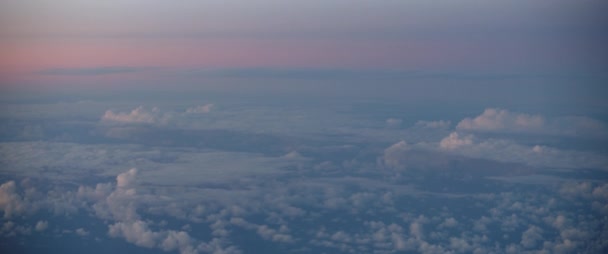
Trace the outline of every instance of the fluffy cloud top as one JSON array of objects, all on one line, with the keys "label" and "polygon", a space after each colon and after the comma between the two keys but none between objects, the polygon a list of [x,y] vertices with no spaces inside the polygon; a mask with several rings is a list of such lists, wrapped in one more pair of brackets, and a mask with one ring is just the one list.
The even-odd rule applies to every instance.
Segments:
[{"label": "fluffy cloud top", "polygon": [[10,181],[0,185],[0,208],[4,213],[4,218],[11,218],[15,214],[19,214],[25,211],[25,204],[23,200],[16,190],[16,184],[14,181]]},{"label": "fluffy cloud top", "polygon": [[103,122],[126,123],[155,124],[167,124],[171,118],[171,114],[161,112],[159,108],[155,107],[150,110],[140,106],[129,112],[119,112],[115,113],[111,110],[107,110],[104,114],[101,119]]},{"label": "fluffy cloud top", "polygon": [[150,230],[146,222],[139,220],[135,221],[129,222],[118,222],[114,224],[109,226],[108,234],[112,237],[124,237],[126,241],[142,247],[153,248],[156,246],[159,239],[162,236],[157,232]]},{"label": "fluffy cloud top", "polygon": [[43,231],[47,229],[48,227],[48,222],[46,221],[38,221],[36,225],[35,226],[35,230],[38,231]]},{"label": "fluffy cloud top", "polygon": [[116,177],[117,183],[117,187],[120,188],[127,188],[131,186],[134,182],[135,181],[135,177],[137,174],[137,168],[133,168],[128,171],[120,174]]},{"label": "fluffy cloud top", "polygon": [[466,135],[462,136],[460,135],[456,132],[452,132],[450,135],[441,140],[440,144],[440,148],[445,149],[455,149],[462,146],[469,145],[473,144],[473,136],[471,135]]},{"label": "fluffy cloud top", "polygon": [[474,118],[466,118],[459,122],[456,128],[462,130],[487,131],[505,131],[509,132],[511,131],[515,132],[522,131],[541,131],[545,124],[545,120],[542,116],[525,114],[510,112],[506,110],[494,108],[486,108],[482,114]]},{"label": "fluffy cloud top", "polygon": [[408,145],[405,141],[401,141],[394,144],[386,149],[385,149],[383,157],[381,162],[385,167],[393,169],[401,169],[405,168],[405,158],[404,153],[410,149]]}]

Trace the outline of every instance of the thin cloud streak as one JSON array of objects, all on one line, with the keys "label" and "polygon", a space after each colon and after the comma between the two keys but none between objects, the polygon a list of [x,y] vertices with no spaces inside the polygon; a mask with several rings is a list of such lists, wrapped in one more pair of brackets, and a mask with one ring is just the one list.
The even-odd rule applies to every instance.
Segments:
[{"label": "thin cloud streak", "polygon": [[132,73],[145,71],[150,70],[155,68],[153,67],[143,67],[121,66],[100,66],[102,67],[79,68],[53,68],[36,71],[35,73],[39,75],[44,75],[67,76],[89,76],[106,75],[128,73]]}]

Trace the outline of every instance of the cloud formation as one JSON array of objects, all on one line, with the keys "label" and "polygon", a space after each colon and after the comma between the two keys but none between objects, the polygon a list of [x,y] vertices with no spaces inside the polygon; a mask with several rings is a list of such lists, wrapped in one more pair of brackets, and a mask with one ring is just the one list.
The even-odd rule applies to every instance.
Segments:
[{"label": "cloud formation", "polygon": [[194,107],[189,107],[191,108],[186,109],[186,113],[195,114],[202,114],[211,112],[214,106],[214,104],[207,104],[203,105]]},{"label": "cloud formation", "polygon": [[118,112],[116,113],[110,110],[106,111],[101,118],[101,122],[112,123],[117,123],[130,124],[134,123],[143,124],[168,124],[173,117],[171,114],[162,112],[159,108],[153,107],[150,111],[142,106],[140,106],[129,112]]},{"label": "cloud formation", "polygon": [[456,128],[460,130],[485,131],[526,132],[537,132],[542,131],[545,124],[545,120],[542,116],[536,115],[531,115],[519,113],[514,113],[503,109],[491,108],[486,108],[482,114],[474,118],[465,118],[457,124]]},{"label": "cloud formation", "polygon": [[11,218],[12,216],[20,214],[26,212],[26,204],[21,196],[17,192],[16,184],[14,181],[10,181],[0,185],[0,209],[3,210],[4,218]]},{"label": "cloud formation", "polygon": [[520,133],[550,135],[559,135],[596,138],[608,138],[608,127],[604,122],[583,116],[565,116],[549,118],[540,115],[536,115],[513,112],[503,109],[495,108],[486,108],[483,113],[473,118],[466,118],[462,120],[457,124],[456,129],[461,131],[497,133]]},{"label": "cloud formation", "polygon": [[381,163],[384,167],[392,169],[405,169],[407,160],[405,153],[411,149],[406,142],[402,140],[402,141],[396,143],[385,149],[382,158]]},{"label": "cloud formation", "polygon": [[441,140],[440,144],[440,148],[445,149],[454,149],[459,148],[459,147],[473,144],[473,136],[471,135],[461,135],[457,132],[452,132],[448,136]]}]

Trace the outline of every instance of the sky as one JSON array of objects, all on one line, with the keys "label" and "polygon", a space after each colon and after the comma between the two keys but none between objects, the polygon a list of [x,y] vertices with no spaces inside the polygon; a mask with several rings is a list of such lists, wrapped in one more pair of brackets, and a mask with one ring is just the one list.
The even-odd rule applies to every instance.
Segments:
[{"label": "sky", "polygon": [[328,0],[324,1],[227,0],[179,1],[3,0],[0,5],[0,253],[109,253],[604,253],[608,251],[608,100],[607,4],[598,0],[483,1],[479,0],[399,1]]}]

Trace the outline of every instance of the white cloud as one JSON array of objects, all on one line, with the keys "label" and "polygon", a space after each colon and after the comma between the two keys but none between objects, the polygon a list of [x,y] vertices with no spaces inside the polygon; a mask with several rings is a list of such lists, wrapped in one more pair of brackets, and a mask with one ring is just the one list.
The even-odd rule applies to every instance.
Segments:
[{"label": "white cloud", "polygon": [[160,233],[150,230],[146,222],[139,220],[135,220],[137,221],[119,222],[115,223],[109,226],[108,234],[112,237],[123,237],[127,242],[132,243],[138,246],[150,248],[156,247],[157,243],[160,239],[162,237]]},{"label": "white cloud", "polygon": [[302,156],[299,152],[295,151],[292,151],[282,156],[282,158],[284,158],[290,160],[303,160],[307,159],[306,157]]},{"label": "white cloud", "polygon": [[289,243],[294,241],[292,237],[288,234],[289,230],[286,226],[282,226],[279,230],[272,229],[265,225],[263,225],[258,227],[257,232],[261,237],[267,240],[270,240],[274,242],[278,242]]},{"label": "white cloud", "polygon": [[75,233],[80,236],[83,237],[87,236],[91,233],[83,228],[79,228],[75,230]]},{"label": "white cloud", "polygon": [[521,245],[525,248],[529,249],[537,247],[538,243],[544,239],[542,235],[543,231],[543,230],[536,226],[529,226],[528,230],[522,233],[521,240]]},{"label": "white cloud", "polygon": [[164,239],[161,244],[161,248],[166,251],[180,250],[180,253],[194,253],[195,249],[193,246],[195,240],[192,239],[187,232],[183,231],[177,231],[171,230],[167,232],[167,233]]},{"label": "white cloud", "polygon": [[115,113],[111,110],[107,110],[101,118],[101,122],[114,123],[124,123],[128,124],[132,123],[147,124],[168,124],[173,116],[169,113],[163,113],[159,108],[153,107],[150,111],[142,106],[140,106],[129,112],[119,112]]},{"label": "white cloud", "polygon": [[392,169],[404,169],[406,165],[405,166],[406,161],[406,157],[405,153],[410,150],[408,145],[405,141],[401,141],[392,145],[385,150],[382,158],[381,163],[384,167]]},{"label": "white cloud", "polygon": [[494,108],[486,108],[482,114],[474,118],[465,118],[455,127],[460,130],[487,131],[496,131],[517,132],[521,131],[532,132],[542,131],[545,124],[545,119],[541,116],[510,112],[506,110]]},{"label": "white cloud", "polygon": [[537,153],[541,153],[546,149],[543,146],[535,145],[532,149],[533,152]]},{"label": "white cloud", "polygon": [[15,181],[10,181],[0,185],[0,210],[2,210],[4,214],[4,218],[10,218],[14,215],[18,215],[22,213],[26,212],[26,204],[22,197],[17,193],[17,187]]},{"label": "white cloud", "polygon": [[[602,154],[590,152],[563,150],[545,146],[536,145],[532,147],[518,144],[512,141],[503,139],[478,139],[472,135],[463,135],[458,132],[453,132],[439,142],[438,147],[441,151],[473,158],[477,158],[493,160],[503,162],[512,162],[521,163],[533,166],[564,168],[591,168],[608,169],[608,157]],[[425,143],[419,146],[424,147]],[[427,148],[433,149],[431,146]]]},{"label": "white cloud", "polygon": [[492,108],[486,108],[482,114],[472,118],[466,118],[459,122],[456,127],[457,130],[466,131],[491,132],[516,133],[524,133],[545,134],[586,137],[603,138],[608,138],[608,126],[603,122],[584,116],[566,116],[551,118],[547,118],[540,115],[535,115],[513,112],[504,109]]},{"label": "white cloud", "polygon": [[438,226],[448,228],[452,228],[458,225],[458,221],[455,218],[452,217],[448,218],[447,218]]},{"label": "white cloud", "polygon": [[136,174],[137,174],[137,170],[136,168],[132,168],[126,172],[120,174],[116,177],[117,185],[118,188],[127,188],[132,186],[134,182]]},{"label": "white cloud", "polygon": [[412,222],[410,225],[409,230],[410,228],[410,234],[414,236],[414,237],[418,239],[422,239],[424,238],[423,225],[419,222]]},{"label": "white cloud", "polygon": [[592,196],[597,199],[602,200],[608,200],[608,183],[605,183],[601,185],[594,188],[592,192]]},{"label": "white cloud", "polygon": [[32,231],[31,227],[27,225],[18,225],[12,221],[6,221],[0,228],[0,236],[8,236],[25,235],[29,235],[33,232]]},{"label": "white cloud", "polygon": [[204,105],[193,107],[186,109],[186,113],[193,114],[202,114],[211,112],[214,106],[214,104],[208,104]]},{"label": "white cloud", "polygon": [[440,148],[445,149],[454,149],[459,148],[459,147],[473,144],[473,136],[471,135],[466,135],[462,136],[458,133],[456,132],[452,132],[446,137],[440,141]]},{"label": "white cloud", "polygon": [[386,123],[388,127],[392,127],[395,128],[400,126],[402,122],[402,120],[400,119],[394,118],[390,118],[386,120]]},{"label": "white cloud", "polygon": [[46,230],[48,227],[48,222],[46,221],[38,221],[35,226],[35,230],[40,232]]}]

